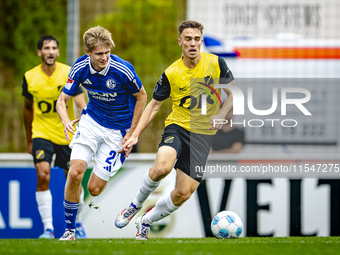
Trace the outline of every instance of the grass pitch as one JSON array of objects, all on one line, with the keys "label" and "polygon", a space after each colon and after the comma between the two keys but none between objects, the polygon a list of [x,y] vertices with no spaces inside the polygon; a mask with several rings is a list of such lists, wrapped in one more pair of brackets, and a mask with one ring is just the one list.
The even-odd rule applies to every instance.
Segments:
[{"label": "grass pitch", "polygon": [[89,254],[117,254],[121,255],[128,254],[132,254],[136,255],[143,254],[156,254],[173,254],[177,255],[192,254],[200,255],[205,254],[258,254],[262,255],[269,254],[312,254],[339,254],[340,248],[340,237],[286,237],[282,238],[274,237],[246,237],[233,240],[220,240],[213,238],[156,238],[145,241],[137,241],[133,239],[86,239],[67,242],[62,242],[57,239],[51,240],[29,239],[0,239],[0,255],[14,254],[18,255],[23,254]]}]

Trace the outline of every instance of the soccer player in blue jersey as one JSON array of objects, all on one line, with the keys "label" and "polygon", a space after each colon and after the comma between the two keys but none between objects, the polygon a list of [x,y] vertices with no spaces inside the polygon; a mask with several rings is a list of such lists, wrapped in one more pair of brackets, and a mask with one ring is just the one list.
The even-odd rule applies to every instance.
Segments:
[{"label": "soccer player in blue jersey", "polygon": [[[85,170],[94,155],[95,165],[88,183],[89,193],[93,196],[98,196],[105,188],[109,180],[121,167],[125,159],[125,154],[121,146],[130,136],[135,129],[145,106],[147,96],[142,84],[133,67],[130,63],[110,53],[115,45],[108,30],[98,26],[87,30],[83,37],[87,54],[79,58],[74,64],[69,73],[67,82],[56,104],[57,111],[64,126],[65,140],[70,140],[69,133],[74,134],[71,144],[72,149],[71,158],[71,164],[65,188],[65,198],[64,205],[65,209],[66,229],[60,240],[75,240],[75,217],[77,213],[79,202],[79,189]],[[76,120],[70,120],[67,113],[66,104],[70,97],[81,83],[88,91],[89,101],[80,118]],[[76,133],[73,125],[79,120],[79,124]]]}]

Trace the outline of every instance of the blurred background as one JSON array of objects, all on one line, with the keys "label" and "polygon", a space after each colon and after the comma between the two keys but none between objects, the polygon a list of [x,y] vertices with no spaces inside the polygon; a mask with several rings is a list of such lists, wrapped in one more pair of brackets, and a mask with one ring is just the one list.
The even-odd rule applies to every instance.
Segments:
[{"label": "blurred background", "polygon": [[[110,30],[116,45],[114,53],[133,64],[145,87],[150,99],[156,82],[165,68],[180,57],[181,50],[177,43],[177,28],[182,20],[191,19],[202,22],[205,26],[203,51],[214,53],[225,58],[236,79],[237,85],[241,87],[250,78],[254,78],[253,83],[263,83],[257,78],[339,78],[340,37],[339,2],[335,0],[329,0],[322,2],[302,0],[296,1],[259,1],[255,3],[246,1],[216,0],[211,2],[183,0],[141,0],[137,1],[121,0],[100,0],[95,3],[85,0],[68,1],[62,0],[48,2],[37,0],[17,1],[3,0],[0,4],[0,41],[3,48],[0,54],[0,152],[26,152],[25,134],[22,115],[23,101],[21,94],[21,81],[25,72],[40,63],[36,48],[37,40],[43,34],[53,34],[60,42],[60,56],[58,61],[71,65],[77,58],[85,53],[82,36],[87,29],[93,26],[100,25]],[[336,111],[327,116],[328,109],[322,108],[319,115],[314,115],[314,125],[309,125],[299,132],[300,139],[313,139],[312,134],[328,136],[333,136],[332,143],[337,143],[339,139],[337,130]],[[138,152],[156,152],[164,125],[164,120],[172,108],[168,99],[155,120],[142,135],[138,147]],[[321,96],[322,103],[311,105],[317,108],[327,103],[336,104],[335,91],[328,89],[328,95],[324,85],[324,90],[314,90],[314,96]],[[246,132],[247,148],[253,143],[261,144],[264,140],[253,130]],[[269,131],[264,126],[262,134],[265,142],[272,138]],[[260,109],[266,109],[267,105],[259,100],[253,103]],[[282,137],[276,141],[286,143],[287,137]],[[269,92],[265,95],[271,96],[271,90],[263,90]],[[321,124],[326,119],[329,125]]]},{"label": "blurred background", "polygon": [[[89,28],[100,24],[111,32],[116,47],[113,53],[132,63],[147,92],[149,101],[158,78],[167,67],[181,56],[181,48],[177,45],[178,25],[184,20],[192,19],[204,23],[204,43],[202,51],[213,53],[224,58],[234,75],[236,85],[243,91],[246,100],[250,96],[247,88],[253,87],[253,108],[265,110],[272,107],[272,89],[276,86],[279,103],[276,110],[269,118],[281,120],[275,126],[251,127],[247,122],[252,119],[266,120],[270,116],[254,116],[247,107],[244,115],[234,115],[233,120],[239,123],[236,139],[228,139],[229,147],[217,146],[208,163],[213,166],[223,166],[295,165],[298,171],[307,164],[325,164],[329,175],[319,175],[313,171],[287,175],[233,175],[229,173],[218,175],[206,175],[196,195],[171,217],[167,218],[153,229],[151,235],[170,237],[195,237],[210,236],[210,218],[219,211],[227,209],[237,212],[244,221],[245,228],[242,235],[261,236],[340,235],[340,174],[328,168],[339,164],[340,141],[339,122],[340,34],[340,2],[336,0],[278,0],[237,1],[231,0],[96,0],[57,0],[53,1],[33,0],[18,1],[2,0],[0,6],[0,123],[0,165],[3,172],[0,189],[4,195],[0,207],[0,237],[37,237],[42,228],[34,201],[35,173],[32,157],[27,154],[25,131],[23,121],[23,100],[21,83],[24,73],[42,62],[37,55],[37,41],[42,35],[51,34],[59,40],[61,54],[57,61],[70,65],[85,52],[82,35]],[[144,173],[153,163],[164,126],[164,120],[172,109],[168,99],[154,120],[139,138],[138,153],[131,156],[120,173],[112,179],[106,191],[95,202],[102,209],[96,210],[86,207],[84,225],[89,237],[134,237],[134,225],[118,232],[113,225],[114,216],[134,197],[136,190],[130,188],[124,196],[114,200],[116,194],[129,183],[130,187],[138,187]],[[313,115],[305,117],[297,107],[287,108],[287,116],[282,116],[280,102],[281,90],[286,87],[298,87],[308,89],[311,93],[311,99],[304,105]],[[55,232],[60,235],[63,230],[62,187],[65,181],[61,171],[52,171],[51,188],[55,205],[54,221],[60,223]],[[160,195],[172,189],[175,173],[172,173],[152,196],[143,211],[150,210]],[[288,128],[280,124],[283,119],[296,119],[298,127]],[[84,187],[90,173],[89,169],[83,181]]]},{"label": "blurred background", "polygon": [[[23,152],[27,150],[23,119],[23,101],[21,83],[24,73],[40,63],[41,59],[37,55],[37,41],[42,35],[49,34],[53,35],[60,41],[60,56],[57,61],[71,65],[77,58],[85,54],[85,49],[82,37],[85,31],[94,26],[99,25],[108,29],[112,34],[116,47],[112,53],[117,55],[133,64],[137,73],[141,79],[150,99],[157,80],[167,67],[181,56],[181,49],[177,43],[178,34],[177,29],[181,21],[186,19],[186,1],[166,0],[159,1],[151,0],[134,1],[124,0],[119,1],[101,0],[94,2],[85,0],[69,1],[69,8],[74,8],[72,2],[77,8],[68,10],[68,0],[47,1],[33,0],[23,1],[15,1],[5,0],[0,2],[0,44],[3,48],[0,58],[1,69],[0,74],[0,152]],[[142,136],[139,149],[145,152],[155,152],[158,147],[158,140],[164,126],[164,121],[154,121]],[[162,107],[162,112],[157,116],[157,120],[164,120],[168,114],[171,106],[169,102]],[[67,56],[67,47],[69,47],[69,56]],[[78,44],[74,45],[75,40]]]}]

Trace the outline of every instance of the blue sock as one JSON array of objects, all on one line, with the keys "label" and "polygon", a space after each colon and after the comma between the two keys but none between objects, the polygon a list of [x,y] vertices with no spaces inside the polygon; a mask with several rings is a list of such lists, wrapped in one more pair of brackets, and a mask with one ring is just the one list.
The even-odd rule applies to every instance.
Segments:
[{"label": "blue sock", "polygon": [[65,200],[64,201],[65,212],[65,216],[66,228],[69,229],[75,229],[76,219],[78,209],[79,205],[79,203],[72,203]]}]

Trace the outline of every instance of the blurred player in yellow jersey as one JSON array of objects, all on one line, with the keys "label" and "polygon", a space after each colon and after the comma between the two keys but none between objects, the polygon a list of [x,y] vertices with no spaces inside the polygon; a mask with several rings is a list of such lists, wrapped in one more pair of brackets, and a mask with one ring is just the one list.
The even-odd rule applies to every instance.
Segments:
[{"label": "blurred player in yellow jersey", "polygon": [[[232,109],[232,95],[229,89],[223,89],[229,95],[221,109],[220,89],[215,88],[215,84],[223,83],[233,85],[233,76],[224,60],[216,55],[204,53],[200,51],[203,40],[203,25],[194,21],[184,21],[179,27],[179,34],[178,43],[182,50],[182,57],[167,68],[158,81],[151,100],[144,111],[137,127],[130,137],[123,146],[128,156],[133,145],[137,143],[139,136],[155,116],[166,99],[170,98],[172,105],[172,111],[165,122],[165,128],[158,151],[155,165],[147,172],[140,188],[134,201],[119,214],[115,221],[115,225],[119,228],[126,226],[142,207],[144,202],[152,191],[156,189],[162,179],[170,173],[174,167],[177,171],[175,187],[173,191],[165,195],[158,200],[154,208],[136,220],[137,233],[136,240],[147,240],[151,224],[164,218],[179,208],[185,201],[189,199],[200,183],[202,176],[195,174],[195,166],[204,167],[210,150],[212,138],[217,129],[222,129],[222,124],[215,125],[215,119],[225,119],[227,115]],[[206,95],[206,114],[202,114],[203,102],[202,97]]]},{"label": "blurred player in yellow jersey", "polygon": [[[38,205],[38,209],[44,226],[44,233],[38,237],[41,238],[50,239],[54,238],[54,229],[52,219],[52,196],[49,188],[51,164],[53,154],[56,154],[55,165],[63,169],[66,177],[69,166],[70,156],[71,150],[68,146],[69,142],[64,139],[64,127],[55,108],[55,105],[66,81],[70,67],[55,61],[59,55],[59,43],[53,36],[47,35],[40,38],[38,42],[38,56],[41,57],[42,63],[25,73],[22,84],[24,100],[24,119],[27,138],[28,152],[33,155],[35,165],[37,173],[37,179],[36,200]],[[83,91],[80,87],[73,96],[74,100],[68,101],[68,113],[75,118],[74,103],[76,104],[80,116],[81,111],[86,105]],[[86,236],[80,221],[80,214],[78,214],[79,221],[78,228],[78,232],[84,239]],[[63,185],[60,189],[64,189]]]}]

